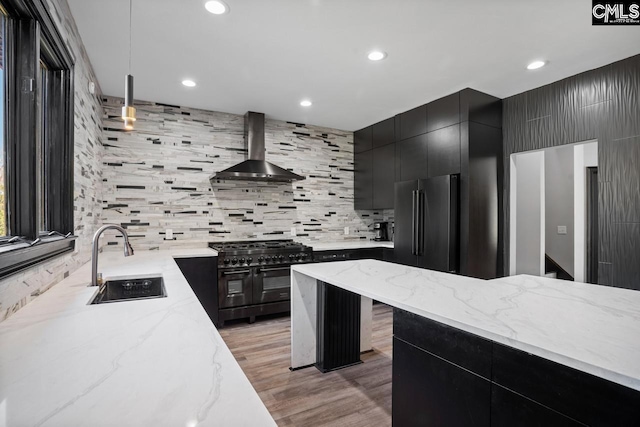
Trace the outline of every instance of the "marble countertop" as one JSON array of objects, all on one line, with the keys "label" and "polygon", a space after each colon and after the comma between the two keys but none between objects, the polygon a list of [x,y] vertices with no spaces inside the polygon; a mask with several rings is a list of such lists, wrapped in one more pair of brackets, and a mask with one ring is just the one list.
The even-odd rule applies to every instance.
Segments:
[{"label": "marble countertop", "polygon": [[90,282],[90,263],[86,264],[8,319],[0,324],[0,424],[11,426],[64,426],[79,425],[102,426],[139,426],[164,425],[194,427],[199,426],[276,426],[274,421],[197,299],[172,257],[215,256],[215,251],[204,248],[196,250],[137,251],[134,256],[124,258],[120,252],[101,253],[100,268],[105,278],[125,275],[162,273],[168,294],[166,298],[88,305],[97,289],[86,285]]},{"label": "marble countertop", "polygon": [[390,241],[385,242],[361,239],[361,240],[326,242],[316,242],[308,243],[308,245],[312,247],[314,251],[340,250],[355,249],[380,248],[394,248],[394,243]]},{"label": "marble countertop", "polygon": [[640,292],[631,290],[523,275],[491,280],[483,280],[372,260],[358,260],[291,266],[294,271],[312,277],[393,306],[580,370],[640,391]]}]

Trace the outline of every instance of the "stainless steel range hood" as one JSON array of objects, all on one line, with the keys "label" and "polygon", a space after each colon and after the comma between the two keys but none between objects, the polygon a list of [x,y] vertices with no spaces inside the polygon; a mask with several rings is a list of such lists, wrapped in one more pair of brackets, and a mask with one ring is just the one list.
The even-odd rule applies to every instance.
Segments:
[{"label": "stainless steel range hood", "polygon": [[225,170],[218,172],[210,177],[212,185],[218,180],[236,180],[259,181],[290,182],[298,180],[303,180],[306,178],[296,174],[271,163],[265,161],[265,138],[264,125],[265,117],[263,113],[247,112],[245,115],[245,143],[248,150],[248,159]]}]

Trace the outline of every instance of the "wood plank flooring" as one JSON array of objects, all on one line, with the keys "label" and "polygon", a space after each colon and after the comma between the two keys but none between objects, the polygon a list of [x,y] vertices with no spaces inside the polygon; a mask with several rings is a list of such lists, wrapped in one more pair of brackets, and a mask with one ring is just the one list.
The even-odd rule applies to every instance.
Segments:
[{"label": "wood plank flooring", "polygon": [[392,309],[382,304],[375,304],[373,310],[373,351],[362,355],[363,364],[324,374],[313,367],[290,372],[290,317],[286,316],[258,319],[252,326],[244,321],[230,322],[219,331],[223,338],[268,409],[279,426],[368,426],[391,426]]}]

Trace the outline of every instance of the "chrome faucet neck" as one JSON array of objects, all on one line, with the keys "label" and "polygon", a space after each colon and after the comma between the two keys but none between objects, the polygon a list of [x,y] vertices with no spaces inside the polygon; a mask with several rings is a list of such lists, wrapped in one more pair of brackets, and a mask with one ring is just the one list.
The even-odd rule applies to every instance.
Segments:
[{"label": "chrome faucet neck", "polygon": [[92,265],[91,286],[97,286],[98,282],[97,278],[98,274],[99,239],[99,238],[107,229],[114,229],[118,231],[122,234],[124,241],[124,255],[125,257],[133,255],[134,251],[129,242],[129,239],[126,231],[123,227],[113,224],[106,224],[99,228],[93,236],[92,247]]}]

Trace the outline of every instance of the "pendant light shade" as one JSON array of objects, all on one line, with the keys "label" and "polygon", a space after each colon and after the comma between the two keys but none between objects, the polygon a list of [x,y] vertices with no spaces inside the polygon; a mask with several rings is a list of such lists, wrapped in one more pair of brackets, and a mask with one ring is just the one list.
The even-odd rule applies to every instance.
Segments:
[{"label": "pendant light shade", "polygon": [[129,16],[130,20],[129,25],[129,72],[125,77],[125,104],[122,108],[122,112],[121,116],[124,121],[124,126],[125,130],[133,130],[133,126],[136,119],[136,110],[133,105],[134,95],[134,82],[133,77],[131,74],[131,49],[132,43],[131,39],[132,27],[132,0],[129,0],[130,6]]},{"label": "pendant light shade", "polygon": [[136,110],[133,106],[133,77],[131,74],[127,74],[125,78],[125,104],[122,108],[122,118],[124,121],[124,126],[126,130],[133,130],[133,124],[136,120]]}]

